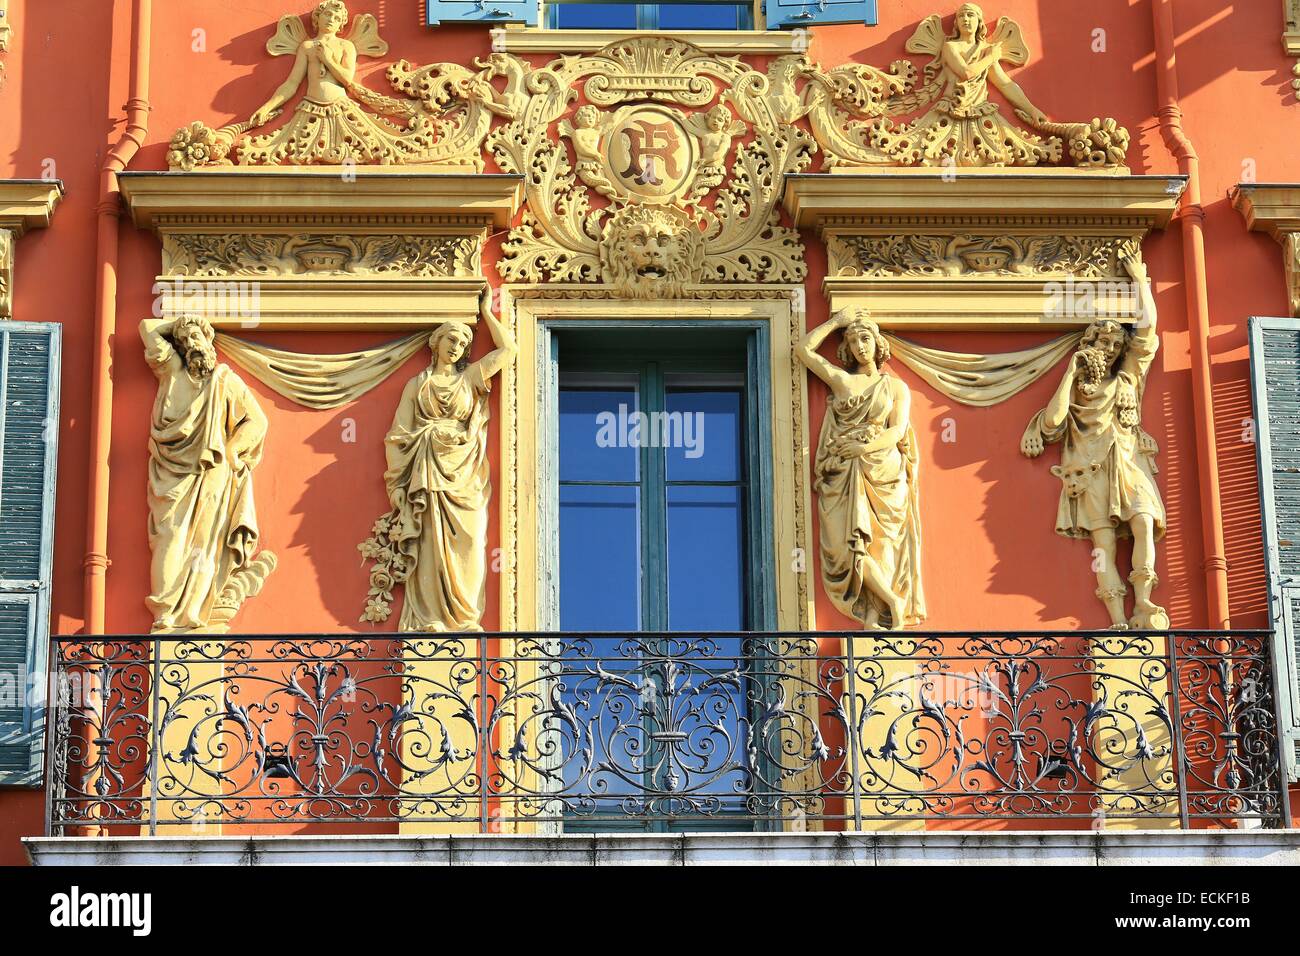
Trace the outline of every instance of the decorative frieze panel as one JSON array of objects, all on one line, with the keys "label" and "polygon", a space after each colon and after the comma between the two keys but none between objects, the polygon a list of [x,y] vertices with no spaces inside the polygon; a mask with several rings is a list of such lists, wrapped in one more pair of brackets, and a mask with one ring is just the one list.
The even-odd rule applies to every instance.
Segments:
[{"label": "decorative frieze panel", "polygon": [[914,233],[873,234],[834,234],[827,248],[832,275],[871,278],[902,277],[1005,277],[1009,276],[1099,278],[1114,277],[1123,258],[1134,253],[1140,245],[1136,237],[1019,235],[990,233],[922,234]]},{"label": "decorative frieze panel", "polygon": [[418,235],[404,234],[360,235],[341,233],[195,233],[175,232],[163,238],[163,273],[178,276],[230,276],[241,277],[297,275],[356,276],[470,277],[478,274],[482,235]]}]

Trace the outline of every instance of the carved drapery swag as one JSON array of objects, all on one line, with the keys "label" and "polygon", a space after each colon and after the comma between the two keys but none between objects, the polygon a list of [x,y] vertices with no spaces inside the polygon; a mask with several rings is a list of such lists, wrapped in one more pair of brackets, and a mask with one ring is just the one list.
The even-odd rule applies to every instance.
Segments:
[{"label": "carved drapery swag", "polygon": [[311,354],[281,350],[218,332],[215,343],[231,361],[279,394],[303,406],[320,410],[332,409],[354,401],[383,382],[424,346],[429,332],[418,332],[373,348],[350,353]]},{"label": "carved drapery swag", "polygon": [[[356,58],[387,53],[372,15],[349,20],[334,3],[312,14],[313,38],[299,16],[283,17],[266,49],[296,62],[287,80],[248,120],[215,129],[197,121],[176,132],[167,157],[170,168],[184,170],[223,165],[394,164],[481,170],[488,152],[501,170],[525,176],[527,209],[501,248],[500,275],[510,282],[603,284],[608,295],[659,298],[717,294],[701,287],[716,283],[796,283],[805,278],[804,250],[798,233],[782,224],[777,207],[786,174],[809,170],[820,151],[823,169],[913,166],[1123,166],[1129,133],[1109,118],[1082,123],[1052,123],[1006,73],[1030,59],[1017,24],[1003,17],[990,29],[977,7],[962,5],[947,30],[938,15],[920,23],[906,50],[931,57],[921,65],[901,59],[885,70],[856,62],[824,70],[804,54],[776,57],[763,73],[735,57],[720,57],[668,36],[620,40],[593,54],[561,57],[538,67],[508,54],[495,54],[468,67],[446,63],[418,67],[400,59],[385,71],[394,95],[376,92],[355,80]],[[289,120],[270,133],[250,132],[275,119],[300,88],[305,92]],[[1004,97],[1024,129],[1004,117],[989,88]]]},{"label": "carved drapery swag", "polygon": [[977,407],[988,407],[1006,401],[1049,373],[1061,359],[1076,350],[1083,332],[1070,333],[1029,349],[1006,353],[982,354],[954,352],[921,346],[887,332],[883,335],[890,343],[893,358],[910,369],[943,395],[962,404]]}]

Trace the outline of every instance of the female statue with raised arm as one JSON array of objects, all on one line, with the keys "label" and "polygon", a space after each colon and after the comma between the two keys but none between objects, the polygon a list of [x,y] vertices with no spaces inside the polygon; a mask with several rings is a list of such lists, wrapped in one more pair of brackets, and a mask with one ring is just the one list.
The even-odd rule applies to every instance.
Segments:
[{"label": "female statue with raised arm", "polygon": [[401,631],[479,631],[485,606],[486,544],[491,489],[487,449],[489,380],[515,359],[516,347],[513,337],[484,304],[481,314],[496,348],[475,363],[468,360],[474,330],[465,324],[449,322],[438,327],[429,337],[430,365],[407,383],[385,441],[387,468],[384,478],[392,510],[377,523],[375,536],[360,547],[363,553],[379,562],[372,572],[371,598],[363,620],[385,620],[393,585],[404,585],[404,604],[399,625]]},{"label": "female statue with raised arm", "polygon": [[[901,628],[921,622],[926,614],[921,578],[921,537],[917,477],[917,443],[910,421],[910,391],[902,381],[884,373],[882,367],[890,355],[889,345],[865,309],[846,309],[807,335],[797,351],[803,363],[831,389],[816,454],[813,474],[820,520],[820,547],[823,585],[837,608],[867,628]],[[817,354],[820,346],[837,329],[844,335],[837,353],[843,368]]]}]

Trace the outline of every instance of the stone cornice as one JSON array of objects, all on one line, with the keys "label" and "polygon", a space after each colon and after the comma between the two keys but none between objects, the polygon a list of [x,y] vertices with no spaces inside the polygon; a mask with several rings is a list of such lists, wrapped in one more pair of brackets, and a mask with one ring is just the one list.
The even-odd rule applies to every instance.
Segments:
[{"label": "stone cornice", "polygon": [[15,179],[11,180],[0,180],[0,228],[8,229],[20,236],[30,229],[43,228],[49,225],[55,209],[65,195],[62,181]]},{"label": "stone cornice", "polygon": [[987,217],[1006,222],[1039,216],[1058,222],[1064,217],[1086,217],[1094,221],[1125,220],[1150,228],[1165,228],[1172,218],[1187,181],[1185,176],[1129,176],[1117,172],[990,170],[949,172],[894,170],[878,173],[793,174],[786,177],[784,205],[799,228],[817,228],[833,220],[867,222],[905,215],[914,221],[949,220],[954,216]]},{"label": "stone cornice", "polygon": [[[559,54],[590,53],[616,42],[643,37],[663,37],[664,31],[612,30],[563,30],[517,27],[505,27],[493,32],[500,40],[505,53],[552,53]],[[672,37],[689,43],[703,51],[721,55],[782,55],[798,52],[800,42],[806,43],[808,39],[793,31],[743,30],[717,31],[673,31]]]},{"label": "stone cornice", "polygon": [[158,218],[182,215],[204,215],[247,218],[321,215],[412,216],[476,217],[498,229],[507,227],[523,200],[523,177],[506,174],[423,172],[409,168],[356,169],[343,176],[339,171],[278,167],[265,169],[180,172],[126,172],[119,177],[121,191],[136,226],[153,229]]},{"label": "stone cornice", "polygon": [[1270,183],[1266,184],[1240,184],[1233,189],[1231,194],[1234,207],[1243,215],[1249,229],[1268,233],[1275,238],[1280,238],[1286,234],[1300,230],[1300,184]]}]

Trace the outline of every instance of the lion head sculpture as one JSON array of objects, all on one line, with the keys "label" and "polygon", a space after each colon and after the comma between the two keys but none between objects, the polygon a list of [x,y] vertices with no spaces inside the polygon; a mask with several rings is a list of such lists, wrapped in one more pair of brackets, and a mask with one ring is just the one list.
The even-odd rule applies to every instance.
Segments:
[{"label": "lion head sculpture", "polygon": [[615,213],[600,244],[602,278],[620,293],[633,298],[675,298],[683,296],[685,284],[699,282],[704,266],[704,242],[699,230],[681,210],[663,206],[629,205]]}]

